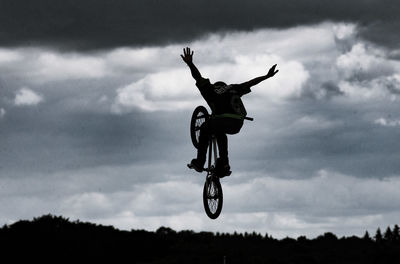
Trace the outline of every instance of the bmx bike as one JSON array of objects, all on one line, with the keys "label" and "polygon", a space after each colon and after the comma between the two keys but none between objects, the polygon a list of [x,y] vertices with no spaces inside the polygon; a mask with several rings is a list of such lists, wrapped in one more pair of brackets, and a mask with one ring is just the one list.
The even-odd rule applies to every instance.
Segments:
[{"label": "bmx bike", "polygon": [[[202,170],[207,172],[207,174],[203,190],[203,203],[207,216],[212,219],[216,219],[220,214],[222,209],[223,201],[223,193],[222,188],[219,177],[215,172],[215,168],[218,155],[217,150],[217,145],[216,138],[213,134],[209,139],[208,156],[207,167]],[[200,128],[203,123],[207,121],[210,117],[207,110],[204,106],[199,106],[195,108],[192,117],[190,127],[190,131],[192,142],[195,148],[198,148],[199,144]],[[192,165],[188,164],[188,167],[192,169]],[[231,172],[227,173],[230,175]]]}]

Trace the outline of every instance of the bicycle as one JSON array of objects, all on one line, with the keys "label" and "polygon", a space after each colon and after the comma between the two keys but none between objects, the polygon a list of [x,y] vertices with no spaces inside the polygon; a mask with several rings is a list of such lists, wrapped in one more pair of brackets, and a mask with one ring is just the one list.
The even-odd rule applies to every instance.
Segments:
[{"label": "bicycle", "polygon": [[[203,190],[203,203],[207,216],[212,219],[216,219],[220,214],[222,209],[223,201],[223,193],[222,188],[219,177],[215,174],[215,167],[218,155],[217,150],[217,145],[216,138],[213,134],[209,140],[207,168],[202,169],[207,172],[206,179]],[[190,126],[190,130],[191,138],[193,144],[196,149],[199,145],[200,128],[203,123],[210,118],[207,109],[203,106],[197,106],[192,115]],[[191,164],[187,165],[191,170],[192,168]],[[227,173],[230,175],[231,171]]]},{"label": "bicycle", "polygon": [[[207,168],[202,169],[207,172],[206,179],[203,190],[203,203],[207,216],[212,219],[216,219],[220,214],[222,209],[223,201],[223,196],[222,187],[220,181],[220,177],[216,174],[215,169],[218,155],[217,148],[217,141],[215,135],[211,135],[210,139],[209,139]],[[207,110],[204,106],[197,106],[194,111],[192,115],[190,126],[190,131],[191,139],[193,144],[196,149],[198,148],[199,144],[200,129],[203,123],[207,121],[210,117]],[[255,119],[250,117],[246,116],[242,119],[252,121]],[[228,176],[232,173],[230,171],[223,176]],[[191,169],[193,168],[190,164],[186,165]]]}]

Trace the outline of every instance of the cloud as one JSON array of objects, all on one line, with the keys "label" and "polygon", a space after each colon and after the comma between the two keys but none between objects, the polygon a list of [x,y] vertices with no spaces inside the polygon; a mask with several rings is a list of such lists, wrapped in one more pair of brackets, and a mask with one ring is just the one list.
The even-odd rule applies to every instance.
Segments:
[{"label": "cloud", "polygon": [[390,52],[383,48],[367,44],[361,41],[355,41],[349,51],[337,57],[336,64],[339,75],[344,78],[338,81],[338,87],[340,91],[353,100],[361,100],[359,101],[382,99],[392,101],[396,101],[400,90],[400,80],[398,72],[400,69],[400,63],[396,60],[390,59]]},{"label": "cloud", "polygon": [[42,102],[43,101],[43,97],[36,93],[32,90],[28,88],[22,88],[16,92],[16,95],[14,101],[15,105],[20,106],[25,106],[36,105]]},{"label": "cloud", "polygon": [[384,126],[393,127],[400,126],[400,120],[388,120],[382,117],[380,118],[375,120],[374,123],[379,125]]},{"label": "cloud", "polygon": [[396,77],[396,75],[385,77],[383,75],[369,81],[340,81],[338,84],[339,90],[352,100],[359,101],[372,101],[381,100],[389,102],[394,102],[398,100],[398,96],[400,89],[400,83]]},{"label": "cloud", "polygon": [[[141,182],[135,179],[135,167],[108,167],[110,174],[105,175],[100,168],[93,168],[39,176],[29,179],[1,178],[0,183],[9,187],[2,196],[3,202],[0,207],[2,211],[16,218],[37,216],[37,212],[59,214],[75,219],[113,225],[124,230],[137,229],[154,230],[161,226],[168,226],[177,230],[189,229],[199,231],[237,232],[253,231],[270,234],[275,237],[296,236],[302,235],[315,236],[328,231],[341,235],[362,235],[366,229],[374,230],[379,226],[389,223],[395,223],[399,205],[399,177],[395,176],[382,179],[363,179],[325,170],[317,171],[311,179],[286,179],[271,177],[265,174],[259,174],[255,177],[248,177],[249,173],[236,173],[229,179],[222,180],[224,195],[224,205],[222,213],[217,220],[212,221],[205,215],[202,200],[203,179],[197,175],[178,173],[173,177],[166,175],[154,182]],[[127,174],[122,180],[118,177],[121,168]],[[144,172],[148,173],[155,169],[150,165]],[[235,182],[235,178],[247,179],[239,183]],[[24,192],[22,196],[17,190],[22,186]],[[87,173],[98,175],[93,178]],[[58,190],[57,194],[53,193],[52,189]],[[110,189],[110,179],[119,179],[113,180]]]},{"label": "cloud", "polygon": [[168,110],[190,109],[194,106],[193,100],[196,100],[196,90],[188,88],[193,86],[193,81],[182,76],[187,76],[187,71],[180,69],[151,74],[148,75],[142,79],[126,86],[117,89],[117,95],[111,110],[117,113],[129,111],[135,109],[140,109],[145,111]]},{"label": "cloud", "polygon": [[0,65],[12,62],[17,61],[21,59],[21,57],[19,53],[15,51],[2,48],[0,48]]},{"label": "cloud", "polygon": [[392,62],[385,57],[384,51],[378,48],[368,47],[363,43],[356,43],[351,49],[348,53],[343,54],[338,57],[336,62],[338,69],[342,71],[343,75],[348,79],[356,79],[360,80],[371,79],[382,76],[388,76],[392,75],[395,71],[395,62]]},{"label": "cloud", "polygon": [[[131,109],[140,109],[146,111],[166,110],[173,111],[184,109],[192,109],[196,102],[201,103],[199,99],[199,93],[194,86],[194,82],[191,78],[190,74],[187,69],[177,69],[175,70],[165,71],[147,75],[142,79],[131,84],[117,89],[117,95],[112,109],[116,112],[125,112]],[[233,75],[236,80],[240,75],[245,81],[245,74],[251,76],[251,72],[260,72],[265,71],[265,61],[273,61],[279,64],[279,70],[291,73],[291,78],[276,77],[276,79],[269,81],[269,89],[260,89],[259,95],[263,98],[269,98],[269,100],[277,100],[300,96],[302,85],[308,78],[308,74],[300,62],[284,62],[281,58],[268,56],[260,56],[256,58],[244,56],[235,59],[234,64],[219,64],[203,67],[204,72],[212,72],[212,78],[215,80],[231,80]]]},{"label": "cloud", "polygon": [[87,193],[76,194],[69,197],[64,201],[62,206],[65,208],[66,214],[71,215],[79,215],[84,217],[87,215],[94,218],[99,217],[104,217],[104,215],[111,214],[113,210],[112,205],[109,200],[107,196],[101,193],[95,192]]},{"label": "cloud", "polygon": [[243,211],[243,208],[247,208],[251,211],[266,211],[270,212],[281,211],[295,212],[306,217],[311,217],[320,218],[337,216],[364,215],[380,213],[389,213],[398,206],[394,199],[398,195],[395,190],[400,183],[399,177],[395,176],[381,180],[377,179],[361,179],[342,174],[324,170],[320,170],[310,179],[284,179],[265,177],[260,177],[252,180],[245,183],[226,186],[226,193],[231,193],[231,206],[225,210],[236,212]]},{"label": "cloud", "polygon": [[[248,97],[252,102],[251,106],[255,109],[262,108],[265,101],[274,102],[281,102],[302,97],[311,97],[315,99],[323,100],[345,95],[353,100],[372,100],[376,97],[394,100],[400,88],[398,74],[400,63],[389,58],[389,52],[385,49],[368,43],[358,37],[359,28],[355,24],[341,23],[336,24],[324,23],[310,27],[298,27],[285,30],[261,30],[250,32],[238,32],[221,36],[216,34],[211,35],[204,39],[189,44],[195,51],[195,62],[203,76],[210,78],[212,82],[220,80],[230,83],[240,83],[265,73],[276,62],[280,71],[275,77],[253,88],[257,93],[257,98],[252,98],[251,93]],[[145,57],[158,57],[149,53],[159,55],[174,64],[174,68],[167,70],[162,67],[157,67],[130,84],[119,87],[112,109],[116,112],[128,112],[133,109],[140,109],[146,111],[187,109],[194,106],[189,103],[194,101],[196,94],[186,87],[193,87],[193,82],[190,78],[189,70],[176,66],[177,62],[170,58],[172,48],[179,49],[175,45],[160,49],[146,50]],[[248,43],[254,43],[251,50],[248,50]],[[308,36],[312,36],[315,41],[310,43]]]},{"label": "cloud", "polygon": [[[3,71],[3,75],[13,76],[14,75],[22,77],[28,82],[32,84],[43,84],[51,82],[70,80],[99,79],[113,74],[106,67],[104,58],[100,56],[80,53],[70,52],[62,53],[40,48],[12,48],[0,50],[0,67]],[[2,53],[8,56],[1,61]]]},{"label": "cloud", "polygon": [[0,108],[0,119],[4,118],[5,114],[6,114],[6,110],[4,108]]},{"label": "cloud", "polygon": [[[371,98],[376,94],[390,98],[400,92],[398,72],[400,63],[390,58],[390,52],[383,48],[369,44],[358,37],[359,28],[355,24],[343,23],[322,23],[312,27],[300,26],[283,30],[271,30],[266,29],[249,32],[228,33],[224,35],[212,34],[207,37],[188,44],[195,50],[195,61],[203,75],[212,81],[223,80],[230,83],[240,83],[266,73],[269,67],[276,63],[280,71],[275,77],[255,87],[259,96],[252,99],[252,107],[262,107],[261,101],[266,100],[279,102],[304,96],[320,99],[328,99],[337,96],[347,95],[353,98]],[[109,104],[114,113],[126,113],[138,108],[144,111],[179,110],[192,108],[198,95],[189,71],[178,56],[183,46],[169,45],[164,47],[122,48],[94,53],[62,52],[50,51],[39,48],[2,49],[3,51],[14,55],[19,59],[9,61],[2,66],[9,76],[23,77],[27,85],[34,86],[69,80],[80,81],[103,80],[110,84],[121,83],[117,86],[97,85],[107,90],[107,94],[99,94],[97,99],[106,96],[111,99],[101,104]],[[111,88],[117,90],[114,100],[112,98]],[[253,43],[251,51],[248,48],[248,43]],[[313,42],[308,41],[309,37],[313,37]]]},{"label": "cloud", "polygon": [[176,62],[171,55],[176,52],[176,46],[172,45],[171,46],[143,47],[137,48],[127,47],[112,49],[104,54],[104,58],[109,66],[117,71],[126,71],[130,73],[136,72],[145,73],[152,71],[156,69],[166,69],[172,64],[176,63]]},{"label": "cloud", "polygon": [[[357,0],[351,2],[340,0],[332,2],[309,0],[305,0],[293,5],[291,1],[259,0],[246,1],[232,0],[227,4],[226,0],[208,1],[198,1],[182,2],[178,0],[172,0],[167,3],[152,0],[148,1],[118,1],[114,4],[104,0],[96,1],[96,4],[74,0],[63,1],[57,4],[47,0],[39,0],[34,3],[24,0],[14,0],[13,4],[3,3],[0,15],[3,19],[0,28],[1,35],[0,40],[3,45],[12,46],[24,46],[28,45],[43,46],[50,46],[63,49],[95,50],[119,47],[134,46],[164,45],[170,43],[187,42],[215,32],[246,31],[268,27],[282,29],[303,25],[309,25],[328,21],[339,22],[346,21],[363,25],[362,34],[369,39],[378,43],[395,46],[399,41],[397,32],[399,7],[396,0],[388,0],[383,4],[378,0],[363,1]],[[342,28],[340,35],[347,34],[346,30]],[[242,19],[248,17],[252,19]]]},{"label": "cloud", "polygon": [[339,40],[345,40],[354,36],[357,28],[354,23],[338,23],[332,27],[335,33],[336,38]]},{"label": "cloud", "polygon": [[85,78],[97,78],[104,77],[107,73],[102,59],[92,56],[86,56],[71,54],[65,54],[67,55],[43,51],[39,55],[33,66],[39,70],[33,73],[39,82],[61,80],[67,80]]},{"label": "cloud", "polygon": [[[229,83],[241,83],[266,73],[273,64],[277,64],[281,72],[261,86],[257,90],[260,100],[279,101],[295,97],[300,97],[304,85],[310,76],[302,61],[305,51],[314,53],[315,49],[322,53],[327,47],[335,45],[332,33],[331,25],[324,24],[312,29],[308,28],[298,28],[285,31],[265,30],[256,31],[251,33],[245,32],[230,34],[224,36],[212,35],[205,39],[189,44],[195,51],[195,62],[200,71],[205,78],[210,78],[211,82],[222,80]],[[157,50],[153,48],[152,52],[174,63],[173,68],[167,70],[163,67],[157,66],[138,80],[119,88],[113,106],[114,112],[126,112],[132,109],[140,109],[145,111],[191,109],[199,94],[190,75],[190,70],[183,64],[178,56],[182,47],[168,46]],[[312,48],[307,41],[302,38],[304,34],[311,34],[320,36],[320,40],[315,42]],[[248,50],[247,42],[255,43],[252,49]],[[288,43],[286,37],[292,36],[292,42]],[[292,50],[293,46],[297,46],[297,52]],[[291,75],[291,79],[282,74]],[[148,49],[145,56],[150,56]]]}]

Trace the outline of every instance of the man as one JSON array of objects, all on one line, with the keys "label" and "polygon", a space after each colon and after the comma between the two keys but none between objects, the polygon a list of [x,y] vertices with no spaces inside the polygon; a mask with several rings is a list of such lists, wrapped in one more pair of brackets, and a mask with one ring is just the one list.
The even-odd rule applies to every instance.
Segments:
[{"label": "man", "polygon": [[207,79],[203,78],[193,62],[193,52],[188,47],[183,50],[182,60],[187,64],[191,71],[192,76],[196,81],[196,85],[204,98],[212,110],[211,118],[202,125],[200,129],[199,144],[197,157],[191,161],[191,165],[197,172],[202,172],[206,158],[209,137],[213,134],[216,136],[220,156],[217,160],[216,169],[217,176],[223,177],[229,175],[230,169],[228,155],[228,144],[226,134],[235,134],[239,132],[242,126],[247,113],[240,98],[243,95],[252,92],[249,88],[275,75],[279,70],[275,70],[276,64],[270,68],[268,74],[253,79],[241,84],[234,84],[228,85],[223,82],[219,81],[213,84]]}]

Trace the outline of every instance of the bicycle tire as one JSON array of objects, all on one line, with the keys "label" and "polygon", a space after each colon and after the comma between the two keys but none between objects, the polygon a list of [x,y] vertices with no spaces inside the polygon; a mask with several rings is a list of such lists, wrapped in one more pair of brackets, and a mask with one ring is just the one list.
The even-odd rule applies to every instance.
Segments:
[{"label": "bicycle tire", "polygon": [[199,141],[200,129],[201,125],[207,120],[208,120],[209,116],[207,109],[203,106],[199,106],[197,107],[196,107],[192,115],[190,126],[190,133],[192,142],[195,148],[197,149],[199,145]]},{"label": "bicycle tire", "polygon": [[205,210],[206,213],[209,218],[214,219],[218,218],[222,210],[223,202],[223,196],[222,187],[220,183],[219,178],[215,176],[211,176],[206,179],[203,190],[203,202]]}]

